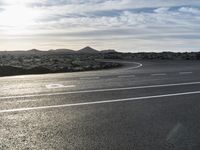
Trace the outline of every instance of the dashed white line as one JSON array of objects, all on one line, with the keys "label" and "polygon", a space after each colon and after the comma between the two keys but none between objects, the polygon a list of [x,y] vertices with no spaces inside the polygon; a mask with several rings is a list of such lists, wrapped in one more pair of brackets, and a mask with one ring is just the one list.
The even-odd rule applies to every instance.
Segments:
[{"label": "dashed white line", "polygon": [[121,99],[108,100],[100,101],[87,102],[77,103],[70,104],[56,105],[44,106],[38,107],[34,107],[20,108],[14,109],[0,110],[0,113],[3,113],[18,112],[24,111],[37,110],[47,109],[58,108],[70,107],[77,106],[91,105],[100,104],[110,103],[121,102],[132,101],[141,100],[157,98],[169,97],[180,96],[187,95],[200,94],[200,91],[194,91],[192,92],[177,93],[171,94],[157,95],[151,96],[137,97],[133,98]]},{"label": "dashed white line", "polygon": [[179,72],[180,75],[188,75],[194,73],[192,72]]},{"label": "dashed white line", "polygon": [[100,79],[100,77],[82,77],[84,78],[80,78],[80,80],[89,80]]},{"label": "dashed white line", "polygon": [[46,85],[46,88],[51,89],[65,88],[72,88],[76,86],[74,85],[70,85],[56,84],[50,84]]},{"label": "dashed white line", "polygon": [[151,74],[151,76],[166,76],[168,74],[164,73],[161,73],[157,74]]},{"label": "dashed white line", "polygon": [[0,100],[6,99],[23,98],[35,97],[48,96],[64,95],[71,94],[79,94],[84,93],[101,92],[118,91],[125,90],[142,89],[149,88],[166,87],[178,86],[191,85],[196,85],[200,84],[200,82],[185,82],[187,83],[182,83],[166,84],[150,85],[142,86],[130,87],[118,88],[102,89],[89,90],[75,91],[64,92],[54,93],[35,94],[29,95],[10,96],[0,97]]}]

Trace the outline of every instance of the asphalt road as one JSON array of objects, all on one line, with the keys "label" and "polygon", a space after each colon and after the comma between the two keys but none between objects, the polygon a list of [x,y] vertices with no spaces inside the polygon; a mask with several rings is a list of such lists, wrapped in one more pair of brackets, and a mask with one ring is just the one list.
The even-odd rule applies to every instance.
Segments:
[{"label": "asphalt road", "polygon": [[5,77],[0,78],[0,150],[26,150],[30,149],[37,150],[95,150],[99,149],[106,150],[188,150],[200,150],[200,62],[196,61],[141,61],[139,62],[123,62],[127,65],[123,68],[100,71],[40,75],[36,75]]}]

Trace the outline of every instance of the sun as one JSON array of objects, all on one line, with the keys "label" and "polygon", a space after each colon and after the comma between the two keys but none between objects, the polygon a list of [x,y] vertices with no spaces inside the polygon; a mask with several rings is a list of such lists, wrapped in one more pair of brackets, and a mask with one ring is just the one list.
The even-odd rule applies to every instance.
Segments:
[{"label": "sun", "polygon": [[8,5],[5,9],[5,10],[0,13],[0,21],[1,19],[0,25],[3,26],[16,29],[22,29],[27,27],[34,23],[35,20],[37,16],[37,14],[34,10],[23,5],[17,4],[15,5]]}]

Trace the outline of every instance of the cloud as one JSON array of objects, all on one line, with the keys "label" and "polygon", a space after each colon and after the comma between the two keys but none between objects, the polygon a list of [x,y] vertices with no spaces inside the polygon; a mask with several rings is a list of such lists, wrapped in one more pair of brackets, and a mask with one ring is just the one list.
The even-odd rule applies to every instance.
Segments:
[{"label": "cloud", "polygon": [[198,0],[189,0],[191,1],[185,0],[181,0],[177,1],[173,0],[169,0],[165,1],[161,0],[153,0],[155,1],[143,0],[138,1],[136,0],[45,0],[33,3],[32,0],[30,0],[29,4],[31,4],[34,6],[40,7],[44,8],[45,7],[49,9],[58,7],[61,9],[67,8],[65,10],[65,11],[70,13],[83,12],[105,11],[110,10],[122,10],[127,9],[146,8],[150,8],[167,7],[171,7],[185,5],[191,5],[200,6],[199,2],[196,1]]},{"label": "cloud", "polygon": [[188,13],[196,14],[200,14],[200,9],[199,8],[191,7],[182,7],[178,10],[181,12]]},{"label": "cloud", "polygon": [[[85,41],[100,40],[108,43],[109,38],[116,39],[120,39],[123,41],[129,39],[128,41],[146,41],[154,43],[159,40],[167,41],[171,38],[173,44],[177,41],[184,40],[184,41],[199,40],[200,26],[199,28],[200,20],[200,4],[195,0],[178,0],[180,1],[170,0],[166,1],[160,0],[148,1],[150,0],[142,0],[138,1],[134,0],[28,0],[0,0],[0,11],[4,10],[0,15],[0,27],[1,33],[0,38],[7,37],[8,39],[12,37],[23,40],[25,38],[33,39],[37,37],[41,41],[50,38],[56,40],[66,39],[69,40],[81,39]],[[131,42],[128,44],[131,48]]]},{"label": "cloud", "polygon": [[5,11],[3,10],[5,9],[0,7],[0,12]]},{"label": "cloud", "polygon": [[159,13],[165,13],[169,11],[169,8],[167,7],[162,7],[155,9],[154,12]]}]

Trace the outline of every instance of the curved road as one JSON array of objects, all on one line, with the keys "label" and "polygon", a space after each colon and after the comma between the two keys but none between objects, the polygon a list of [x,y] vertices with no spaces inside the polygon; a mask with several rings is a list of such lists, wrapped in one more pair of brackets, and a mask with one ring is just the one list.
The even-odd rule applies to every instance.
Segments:
[{"label": "curved road", "polygon": [[38,149],[75,150],[79,149],[83,150],[104,149],[111,149],[115,150],[130,149],[139,150],[144,149],[153,150],[157,149],[176,150],[200,149],[200,129],[200,103],[199,99],[200,95],[200,61],[141,61],[137,62],[124,62],[125,68],[86,72],[22,76],[6,77],[0,78],[1,87],[0,88],[0,117],[1,121],[0,132],[0,149]]}]

